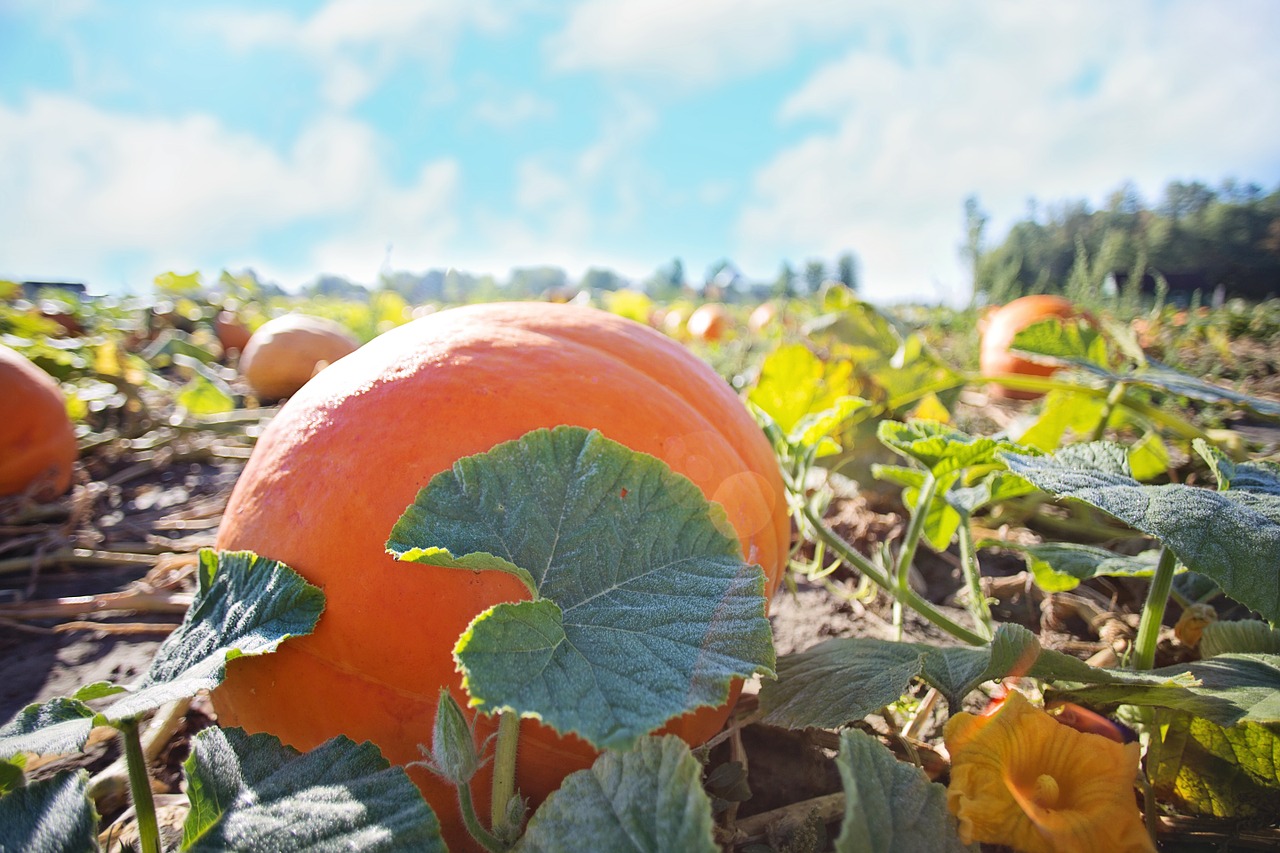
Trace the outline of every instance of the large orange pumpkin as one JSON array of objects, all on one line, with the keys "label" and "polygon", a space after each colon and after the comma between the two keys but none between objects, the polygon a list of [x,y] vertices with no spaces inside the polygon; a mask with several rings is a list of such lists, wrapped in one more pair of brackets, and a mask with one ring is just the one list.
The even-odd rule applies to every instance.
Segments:
[{"label": "large orange pumpkin", "polygon": [[50,500],[66,492],[70,485],[78,450],[73,424],[68,415],[63,394],[52,377],[21,354],[6,346],[0,344],[0,400],[3,404],[0,420],[0,496],[32,491],[32,498]]},{"label": "large orange pumpkin", "polygon": [[[1045,377],[1052,375],[1057,369],[1055,365],[1034,361],[1011,352],[1010,347],[1017,333],[1037,322],[1054,317],[1069,319],[1079,316],[1079,312],[1069,300],[1056,295],[1038,294],[1021,297],[987,313],[981,321],[980,369],[982,373],[989,375],[1015,374],[1019,375]],[[1040,392],[1011,389],[992,383],[989,393],[994,396],[1015,399],[1032,399],[1041,396]]]},{"label": "large orange pumpkin", "polygon": [[300,314],[288,314],[266,322],[254,332],[243,349],[239,365],[241,373],[256,395],[264,399],[273,400],[292,395],[308,381],[317,371],[356,350],[360,344],[344,327],[332,320]]},{"label": "large orange pumpkin", "polygon": [[[314,634],[286,642],[275,655],[234,660],[213,699],[222,723],[274,733],[303,750],[339,733],[375,742],[395,764],[419,760],[419,744],[429,742],[439,685],[448,685],[466,707],[450,650],[472,618],[493,604],[528,597],[520,582],[497,572],[477,573],[397,563],[383,549],[394,523],[429,479],[463,456],[479,453],[538,428],[567,424],[596,429],[615,441],[660,458],[724,506],[750,560],[764,566],[771,595],[786,564],[790,528],[777,463],[768,443],[729,386],[680,344],[641,324],[591,308],[531,302],[477,305],[440,312],[388,332],[319,374],[288,402],[263,434],[230,499],[216,545],[224,549],[248,549],[284,562],[324,589],[328,604]],[[516,783],[536,803],[557,787],[567,773],[588,766],[596,754],[585,742],[524,721]],[[409,770],[437,813],[452,849],[469,849],[453,790],[418,766]],[[728,706],[687,714],[668,729],[698,743],[720,729],[729,712]],[[477,808],[487,809],[488,769],[476,779]],[[480,735],[492,730],[492,720],[480,719]]]}]

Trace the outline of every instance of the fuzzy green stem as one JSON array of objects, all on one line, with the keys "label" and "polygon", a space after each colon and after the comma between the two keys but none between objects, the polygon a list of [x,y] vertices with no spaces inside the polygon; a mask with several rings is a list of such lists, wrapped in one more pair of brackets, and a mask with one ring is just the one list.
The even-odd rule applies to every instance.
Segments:
[{"label": "fuzzy green stem", "polygon": [[491,811],[491,825],[495,828],[501,827],[506,821],[508,804],[515,792],[515,776],[519,737],[520,720],[518,714],[512,711],[504,711],[500,713],[496,742],[493,772]]},{"label": "fuzzy green stem", "polygon": [[[964,377],[967,383],[977,384],[992,383],[1018,390],[1043,392],[1061,390],[1105,400],[1111,393],[1112,388],[1098,388],[1046,378],[1014,375],[985,375],[975,374]],[[1123,394],[1116,403],[1166,428],[1179,438],[1186,439],[1201,438],[1214,444],[1205,432],[1177,415],[1163,410]]]},{"label": "fuzzy green stem", "polygon": [[161,848],[156,812],[139,731],[140,726],[137,717],[120,722],[117,727],[122,737],[131,792],[138,828],[140,846],[142,853],[160,853]]},{"label": "fuzzy green stem", "polygon": [[1170,595],[1177,561],[1176,555],[1165,545],[1161,550],[1157,565],[1151,580],[1147,598],[1140,619],[1133,657],[1132,667],[1137,670],[1147,670],[1153,668],[1159,632]]},{"label": "fuzzy green stem", "polygon": [[960,560],[966,581],[969,595],[969,607],[979,631],[989,639],[994,634],[992,617],[986,596],[982,590],[980,568],[975,553],[972,532],[967,516],[958,528]]},{"label": "fuzzy green stem", "polygon": [[909,587],[909,572],[919,541],[923,534],[924,523],[936,491],[937,481],[932,472],[927,472],[920,488],[915,506],[910,515],[908,524],[896,562],[893,580],[899,592]]},{"label": "fuzzy green stem", "polygon": [[468,783],[464,783],[457,786],[458,796],[461,814],[465,825],[471,835],[490,853],[503,853],[506,849],[499,839],[483,827],[475,811],[474,805]]},{"label": "fuzzy green stem", "polygon": [[883,589],[893,595],[940,629],[966,643],[973,645],[986,645],[986,639],[953,621],[938,611],[926,600],[917,595],[908,584],[902,591],[897,590],[885,573],[874,563],[851,546],[828,526],[812,506],[806,505],[803,511],[805,520],[815,533],[833,552]]},{"label": "fuzzy green stem", "polygon": [[1126,386],[1124,382],[1117,382],[1112,388],[1106,399],[1101,416],[1092,436],[1093,441],[1101,440],[1104,436],[1107,424],[1116,408],[1125,397]]}]

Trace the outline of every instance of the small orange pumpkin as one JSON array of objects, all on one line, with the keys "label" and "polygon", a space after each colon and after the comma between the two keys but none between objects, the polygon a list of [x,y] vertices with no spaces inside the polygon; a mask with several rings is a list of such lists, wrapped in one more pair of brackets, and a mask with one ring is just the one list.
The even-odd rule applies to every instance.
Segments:
[{"label": "small orange pumpkin", "polygon": [[725,306],[719,303],[706,303],[695,309],[689,317],[686,326],[687,331],[692,339],[703,342],[712,342],[721,340],[731,326],[731,318]]},{"label": "small orange pumpkin", "polygon": [[[263,434],[231,497],[216,543],[221,549],[249,549],[285,563],[325,590],[327,606],[314,634],[286,642],[275,655],[234,660],[213,698],[221,723],[274,733],[296,748],[308,749],[339,733],[375,742],[393,763],[420,760],[418,745],[429,742],[440,685],[448,686],[464,707],[467,701],[450,651],[473,617],[496,603],[528,598],[520,582],[499,572],[472,572],[397,563],[383,549],[391,528],[422,487],[457,460],[538,429],[565,424],[598,430],[608,438],[660,458],[724,507],[749,560],[764,566],[771,595],[786,566],[790,527],[778,466],[771,447],[730,386],[684,347],[642,324],[585,306],[526,302],[475,305],[443,311],[391,330],[325,370],[290,399]],[[597,753],[584,742],[525,719],[522,724],[516,785],[537,804],[572,771],[589,766]],[[451,850],[472,849],[451,788],[418,766],[408,770],[439,816]],[[731,708],[727,705],[686,714],[667,728],[698,744],[721,728]],[[474,785],[478,808],[487,808],[489,770],[482,770]],[[490,718],[479,719],[479,738],[493,730]]]},{"label": "small orange pumpkin", "polygon": [[[1010,374],[1045,377],[1052,375],[1058,368],[1054,365],[1038,362],[1018,355],[1009,349],[1017,333],[1039,321],[1054,317],[1070,319],[1080,316],[1074,305],[1062,296],[1038,294],[1021,297],[983,315],[980,321],[980,368],[982,373],[989,375],[1003,375]],[[1034,399],[1043,395],[1039,392],[1010,389],[993,383],[988,392],[993,396],[1014,399]]]},{"label": "small orange pumpkin", "polygon": [[779,315],[779,310],[777,304],[771,301],[766,301],[757,306],[750,314],[747,321],[748,329],[754,333],[760,333],[775,323]]},{"label": "small orange pumpkin", "polygon": [[3,416],[0,420],[0,496],[30,492],[36,500],[51,500],[66,492],[70,485],[78,450],[74,428],[68,414],[64,397],[58,385],[51,376],[20,353],[0,344],[0,400],[4,401]]},{"label": "small orange pumpkin", "polygon": [[240,372],[258,397],[269,400],[275,400],[293,395],[321,369],[356,350],[360,344],[344,327],[332,320],[301,314],[288,314],[266,322],[251,336],[242,353],[239,365]]}]

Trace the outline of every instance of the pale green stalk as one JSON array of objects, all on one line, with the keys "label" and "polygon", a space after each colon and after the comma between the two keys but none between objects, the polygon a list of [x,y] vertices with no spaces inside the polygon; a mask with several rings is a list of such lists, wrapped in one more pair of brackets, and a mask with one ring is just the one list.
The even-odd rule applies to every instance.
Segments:
[{"label": "pale green stalk", "polygon": [[959,543],[959,555],[969,594],[969,607],[980,632],[990,639],[994,633],[993,620],[987,599],[982,589],[980,570],[973,545],[972,531],[969,525],[969,520],[966,516],[958,529]]},{"label": "pale green stalk", "polygon": [[520,725],[519,715],[512,711],[502,711],[499,716],[499,720],[494,759],[491,810],[491,825],[495,828],[501,827],[506,821],[508,803],[515,794],[515,777]]},{"label": "pale green stalk", "polygon": [[894,580],[896,586],[900,591],[909,587],[909,572],[919,541],[923,534],[924,522],[936,492],[937,480],[931,472],[926,472],[924,481],[920,488],[914,509],[910,514],[908,524],[896,562]]},{"label": "pale green stalk", "polygon": [[880,567],[861,554],[831,529],[811,506],[806,505],[803,511],[804,519],[820,539],[845,562],[856,568],[859,572],[921,615],[925,619],[949,634],[970,645],[986,645],[986,639],[953,621],[938,611],[927,601],[914,592],[909,585],[899,591]]},{"label": "pale green stalk", "polygon": [[138,718],[130,718],[120,723],[117,727],[122,737],[131,792],[139,834],[139,841],[142,853],[160,853],[161,849],[156,812],[139,731],[140,726]]},{"label": "pale green stalk", "polygon": [[1150,585],[1141,616],[1133,654],[1132,669],[1145,670],[1153,668],[1159,633],[1170,594],[1177,561],[1176,556],[1167,546],[1163,546]]},{"label": "pale green stalk", "polygon": [[470,790],[469,783],[463,783],[457,786],[460,809],[464,823],[472,837],[490,853],[505,853],[506,848],[496,836],[486,830],[480,822],[475,810]]}]

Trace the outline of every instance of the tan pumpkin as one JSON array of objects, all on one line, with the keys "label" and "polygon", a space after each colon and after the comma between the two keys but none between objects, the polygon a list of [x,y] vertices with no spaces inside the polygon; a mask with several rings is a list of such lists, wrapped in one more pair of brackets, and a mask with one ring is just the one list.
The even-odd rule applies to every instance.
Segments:
[{"label": "tan pumpkin", "polygon": [[258,397],[268,400],[275,400],[293,395],[320,370],[356,350],[360,344],[349,331],[335,321],[302,314],[288,314],[269,321],[256,330],[243,350],[239,365],[240,372]]}]

